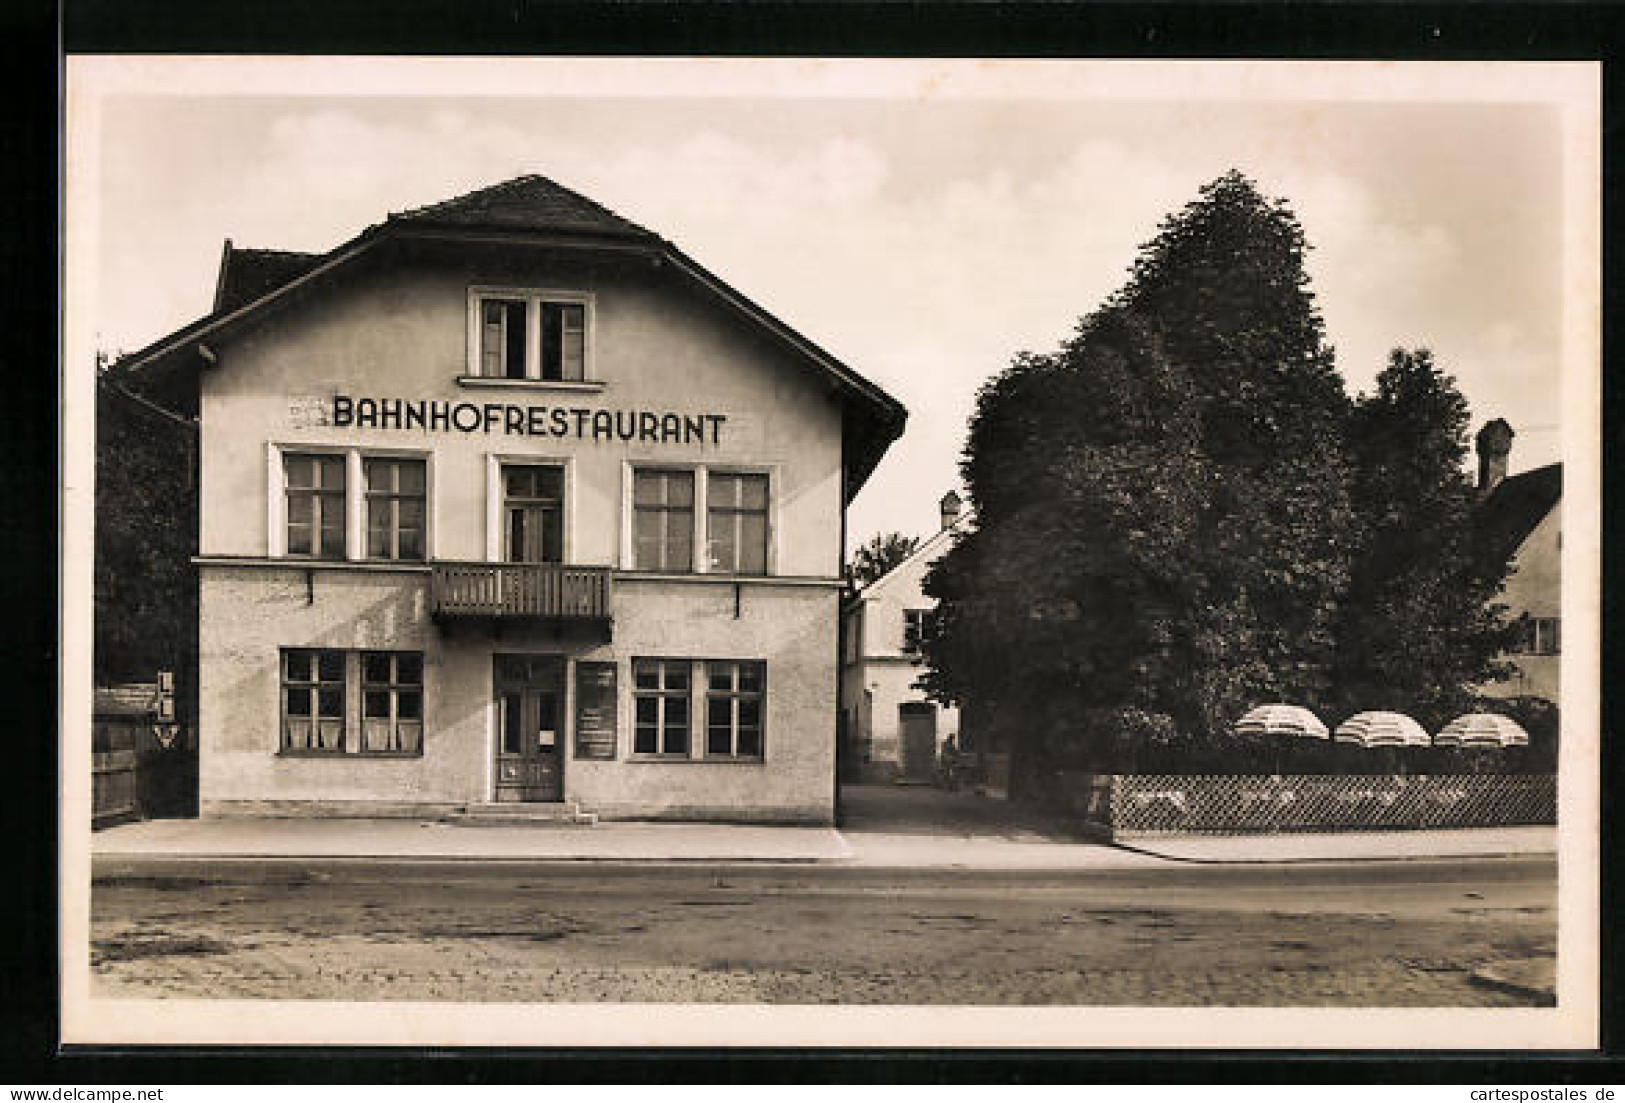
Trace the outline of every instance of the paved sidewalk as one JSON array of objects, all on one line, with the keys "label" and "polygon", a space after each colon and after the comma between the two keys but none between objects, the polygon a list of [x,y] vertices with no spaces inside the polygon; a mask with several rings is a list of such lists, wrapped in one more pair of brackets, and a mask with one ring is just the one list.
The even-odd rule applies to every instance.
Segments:
[{"label": "paved sidewalk", "polygon": [[1163,859],[1199,863],[1274,863],[1518,856],[1556,853],[1557,829],[1551,826],[1400,831],[1285,834],[1209,837],[1195,836],[1129,839],[1118,844],[1124,848]]},{"label": "paved sidewalk", "polygon": [[1011,870],[1027,871],[1143,868],[1177,862],[1232,864],[1473,857],[1542,854],[1555,850],[1555,828],[1152,839],[1115,846],[1085,842],[1023,827],[862,824],[839,831],[828,827],[764,826],[679,823],[610,822],[589,826],[551,824],[491,826],[404,819],[243,819],[146,821],[112,828],[92,835],[92,854],[111,858],[366,858],[416,860],[514,860],[580,862],[833,864],[864,868]]},{"label": "paved sidewalk", "polygon": [[657,862],[838,862],[848,857],[848,848],[834,828],[818,827],[618,822],[584,826],[542,823],[533,825],[482,825],[406,819],[344,819],[222,818],[218,819],[145,821],[111,828],[92,835],[92,855],[125,858],[346,858]]},{"label": "paved sidewalk", "polygon": [[233,819],[148,821],[111,828],[92,835],[92,853],[97,857],[128,859],[221,858],[363,858],[417,860],[506,860],[645,863],[760,863],[841,865],[863,868],[1057,870],[1146,867],[1165,864],[1162,859],[1104,845],[1062,841],[1028,833],[956,836],[866,831],[845,833],[829,827],[765,826],[682,823],[605,822],[589,826],[549,824],[495,826],[398,819]]}]

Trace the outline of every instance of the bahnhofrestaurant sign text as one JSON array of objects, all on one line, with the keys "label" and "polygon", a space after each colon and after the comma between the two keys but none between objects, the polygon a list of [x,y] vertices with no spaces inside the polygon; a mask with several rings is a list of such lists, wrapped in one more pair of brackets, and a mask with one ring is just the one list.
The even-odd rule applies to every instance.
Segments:
[{"label": "bahnhofrestaurant sign text", "polygon": [[331,424],[336,427],[374,428],[426,432],[451,432],[589,440],[718,445],[726,414],[681,414],[669,411],[613,410],[572,407],[358,397],[339,394],[332,397]]}]

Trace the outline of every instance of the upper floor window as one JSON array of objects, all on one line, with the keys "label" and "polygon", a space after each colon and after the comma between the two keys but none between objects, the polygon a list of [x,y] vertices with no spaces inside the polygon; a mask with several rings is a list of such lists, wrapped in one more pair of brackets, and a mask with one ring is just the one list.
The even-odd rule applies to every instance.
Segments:
[{"label": "upper floor window", "polygon": [[480,375],[496,378],[526,378],[527,304],[523,301],[491,298],[481,300]]},{"label": "upper floor window", "polygon": [[283,457],[286,522],[286,551],[290,555],[329,559],[343,559],[346,555],[346,460],[344,456],[285,453]]},{"label": "upper floor window", "polygon": [[540,306],[541,324],[540,377],[546,380],[578,381],[584,379],[585,357],[585,307],[578,303],[541,302]]},{"label": "upper floor window", "polygon": [[634,473],[633,501],[634,561],[637,570],[686,571],[693,568],[694,491],[695,473],[684,470],[639,470]]},{"label": "upper floor window", "polygon": [[770,477],[767,473],[714,470],[701,466],[693,468],[637,468],[631,473],[631,567],[637,571],[698,572],[732,575],[766,575],[770,565]]},{"label": "upper floor window", "polygon": [[475,374],[488,378],[569,382],[586,380],[588,304],[585,300],[553,295],[500,292],[477,293],[472,297],[476,324]]},{"label": "upper floor window", "polygon": [[905,609],[903,615],[903,636],[901,650],[907,654],[921,654],[923,641],[929,638],[934,626],[935,612],[930,609]]},{"label": "upper floor window", "polygon": [[743,574],[764,574],[766,570],[768,477],[764,474],[713,473],[708,477],[708,542],[709,566],[712,571]]},{"label": "upper floor window", "polygon": [[363,461],[366,490],[367,555],[372,558],[403,560],[422,560],[425,556],[425,508],[426,494],[425,463],[422,459],[368,458]]},{"label": "upper floor window", "polygon": [[423,454],[273,443],[268,447],[267,555],[319,560],[423,562],[433,554],[429,494],[431,459]]},{"label": "upper floor window", "polygon": [[563,562],[564,487],[564,469],[555,465],[506,465],[502,468],[505,556],[509,562]]},{"label": "upper floor window", "polygon": [[1525,616],[1518,621],[1518,635],[1512,648],[1513,654],[1560,655],[1560,618],[1532,617]]}]

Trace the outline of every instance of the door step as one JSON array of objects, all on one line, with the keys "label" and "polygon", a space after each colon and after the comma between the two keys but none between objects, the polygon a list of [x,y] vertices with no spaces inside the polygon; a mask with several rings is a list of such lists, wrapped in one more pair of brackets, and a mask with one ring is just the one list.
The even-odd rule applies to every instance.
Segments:
[{"label": "door step", "polygon": [[492,802],[466,805],[446,818],[448,822],[477,826],[539,825],[588,825],[597,824],[597,813],[582,810],[576,802]]}]

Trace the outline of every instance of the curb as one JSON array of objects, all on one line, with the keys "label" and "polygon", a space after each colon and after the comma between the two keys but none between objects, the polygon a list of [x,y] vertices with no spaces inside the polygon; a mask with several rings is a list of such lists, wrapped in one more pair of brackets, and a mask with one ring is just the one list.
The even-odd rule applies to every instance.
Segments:
[{"label": "curb", "polygon": [[1458,861],[1476,859],[1491,859],[1496,860],[1525,857],[1556,857],[1556,850],[1479,852],[1464,854],[1445,852],[1428,854],[1372,855],[1339,855],[1308,857],[1255,858],[1207,858],[1165,853],[1119,842],[1105,844],[1124,851],[1171,862],[1198,865],[1288,865],[1369,862]]},{"label": "curb", "polygon": [[458,863],[595,864],[650,865],[831,865],[848,861],[843,857],[674,856],[670,857],[636,856],[431,854],[423,853],[392,855],[388,854],[212,853],[138,853],[93,853],[91,862],[104,861],[191,861],[278,862],[287,861],[353,863],[411,863],[415,862]]},{"label": "curb", "polygon": [[[1469,976],[1471,982],[1482,987],[1532,1000],[1540,1007],[1555,1007],[1557,1002],[1555,984],[1545,984],[1526,981],[1507,974],[1502,964],[1493,963],[1473,970]],[[1544,963],[1545,959],[1529,959]]]}]

